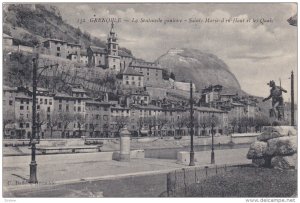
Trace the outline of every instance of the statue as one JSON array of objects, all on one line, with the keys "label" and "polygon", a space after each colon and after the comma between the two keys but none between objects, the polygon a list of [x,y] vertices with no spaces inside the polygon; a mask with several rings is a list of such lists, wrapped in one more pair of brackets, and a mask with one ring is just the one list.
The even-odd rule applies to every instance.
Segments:
[{"label": "statue", "polygon": [[[278,120],[282,120],[284,116],[284,105],[283,101],[282,92],[287,93],[287,91],[280,86],[280,87],[275,85],[275,83],[272,79],[269,83],[266,83],[271,87],[270,94],[267,98],[264,98],[263,101],[264,102],[272,98],[272,109],[270,109],[270,117],[277,117]],[[277,110],[277,114],[276,116],[276,112]]]}]

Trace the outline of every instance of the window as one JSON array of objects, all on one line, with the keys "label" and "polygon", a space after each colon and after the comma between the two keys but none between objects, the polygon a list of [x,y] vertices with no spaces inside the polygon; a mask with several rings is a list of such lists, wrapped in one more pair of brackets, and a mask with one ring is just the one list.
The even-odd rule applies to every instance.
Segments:
[{"label": "window", "polygon": [[126,79],[129,79],[129,77],[130,76],[126,75]]},{"label": "window", "polygon": [[45,104],[49,103],[48,102],[46,98],[45,100]]},{"label": "window", "polygon": [[62,109],[62,105],[60,103],[59,105],[59,111],[63,110]]},{"label": "window", "polygon": [[20,110],[24,110],[24,106],[20,106]]},{"label": "window", "polygon": [[147,72],[147,75],[149,75],[149,72]]},{"label": "window", "polygon": [[47,112],[50,112],[50,107],[47,107]]},{"label": "window", "polygon": [[66,105],[66,112],[69,112],[69,105]]},{"label": "window", "polygon": [[21,100],[21,104],[25,103],[23,102],[25,101]]},{"label": "window", "polygon": [[139,75],[138,80],[141,80],[141,76],[140,77]]},{"label": "window", "polygon": [[108,111],[108,108],[106,107],[104,107],[104,111]]},{"label": "window", "polygon": [[132,85],[135,85],[135,83],[136,82],[132,81]]},{"label": "window", "polygon": [[104,115],[103,118],[104,121],[107,121],[108,120],[108,116],[106,115]]},{"label": "window", "polygon": [[138,82],[138,86],[141,86],[141,84],[142,83]]},{"label": "window", "polygon": [[59,99],[59,103],[62,103],[62,99]]},{"label": "window", "polygon": [[78,101],[78,104],[82,103],[81,102],[80,98]]},{"label": "window", "polygon": [[13,105],[13,101],[11,100],[9,100],[9,105]]},{"label": "window", "polygon": [[29,128],[30,126],[30,124],[28,123],[26,123],[26,128]]},{"label": "window", "polygon": [[58,128],[62,128],[62,124],[60,123],[58,123]]},{"label": "window", "polygon": [[40,100],[40,104],[43,104],[43,99],[41,98]]},{"label": "window", "polygon": [[101,64],[101,60],[99,60],[99,64]]},{"label": "window", "polygon": [[97,121],[99,118],[99,114],[97,114],[96,117]]},{"label": "window", "polygon": [[29,104],[29,100],[28,99],[26,103]]},{"label": "window", "polygon": [[60,47],[57,47],[57,51],[60,51]]},{"label": "window", "polygon": [[113,44],[113,49],[116,49],[116,44]]},{"label": "window", "polygon": [[39,110],[40,109],[40,105],[37,105],[37,109]]},{"label": "window", "polygon": [[113,65],[113,69],[117,68],[115,67],[117,66]]},{"label": "window", "polygon": [[134,80],[134,76],[132,76],[132,80]]},{"label": "window", "polygon": [[78,109],[78,112],[81,112],[81,107],[76,108]]},{"label": "window", "polygon": [[76,107],[74,105],[74,112],[76,112]]},{"label": "window", "polygon": [[144,97],[144,100],[147,101],[147,97]]},{"label": "window", "polygon": [[27,110],[29,110],[29,106],[27,106]]},{"label": "window", "polygon": [[129,85],[129,81],[126,81],[126,85]]},{"label": "window", "polygon": [[21,123],[19,124],[20,128],[23,128],[24,127],[23,123]]},{"label": "window", "polygon": [[60,57],[60,53],[57,53],[57,57]]}]

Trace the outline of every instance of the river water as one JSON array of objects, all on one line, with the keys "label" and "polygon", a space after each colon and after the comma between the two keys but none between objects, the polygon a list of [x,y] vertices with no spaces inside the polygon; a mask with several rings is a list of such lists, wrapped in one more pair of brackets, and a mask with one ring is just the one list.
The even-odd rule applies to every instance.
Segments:
[{"label": "river water", "polygon": [[[168,159],[177,159],[177,152],[182,151],[190,151],[190,147],[188,146],[185,147],[173,148],[149,149],[144,149],[145,151],[145,158],[149,158]],[[247,148],[249,148],[250,144],[234,144],[232,145],[228,144],[224,145],[220,145],[216,144],[214,148],[215,150],[228,149]],[[211,146],[209,145],[196,145],[195,144],[194,149],[195,152],[200,151],[209,151],[211,150]]]}]

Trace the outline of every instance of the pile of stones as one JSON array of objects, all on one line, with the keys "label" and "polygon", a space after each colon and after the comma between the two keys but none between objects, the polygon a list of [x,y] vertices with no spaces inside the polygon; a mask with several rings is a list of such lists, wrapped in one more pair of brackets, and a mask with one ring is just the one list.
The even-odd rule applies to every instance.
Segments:
[{"label": "pile of stones", "polygon": [[262,134],[257,136],[257,141],[251,144],[247,156],[248,159],[252,159],[252,163],[256,166],[261,167],[267,167],[279,169],[283,170],[288,169],[297,169],[297,131],[295,127],[291,126],[265,126],[262,130]]}]

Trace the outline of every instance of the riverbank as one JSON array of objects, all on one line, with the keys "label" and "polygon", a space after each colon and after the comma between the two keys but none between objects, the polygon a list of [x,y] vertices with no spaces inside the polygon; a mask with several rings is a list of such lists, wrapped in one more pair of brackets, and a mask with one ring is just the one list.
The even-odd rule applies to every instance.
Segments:
[{"label": "riverbank", "polygon": [[[154,149],[177,148],[186,148],[190,146],[190,136],[185,136],[178,140],[174,139],[174,137],[166,137],[162,138],[158,137],[136,138],[131,138],[131,149]],[[216,146],[223,145],[229,145],[250,144],[256,140],[256,134],[246,135],[240,134],[244,136],[222,136],[214,137],[214,143]],[[77,138],[79,139],[45,139],[41,140],[37,147],[59,147],[82,146],[86,146],[83,139]],[[27,155],[31,154],[31,150],[30,150],[28,145],[20,146],[11,146],[5,147],[5,144],[11,144],[17,141],[15,140],[4,140],[3,143],[4,144],[3,151],[3,156],[12,156]],[[105,152],[112,151],[118,151],[120,148],[120,140],[117,138],[103,138],[98,140],[103,141],[103,147],[101,147],[101,151]],[[212,141],[211,137],[199,137],[195,136],[194,139],[194,146],[211,146]],[[36,151],[38,155],[43,154],[39,151]]]}]

